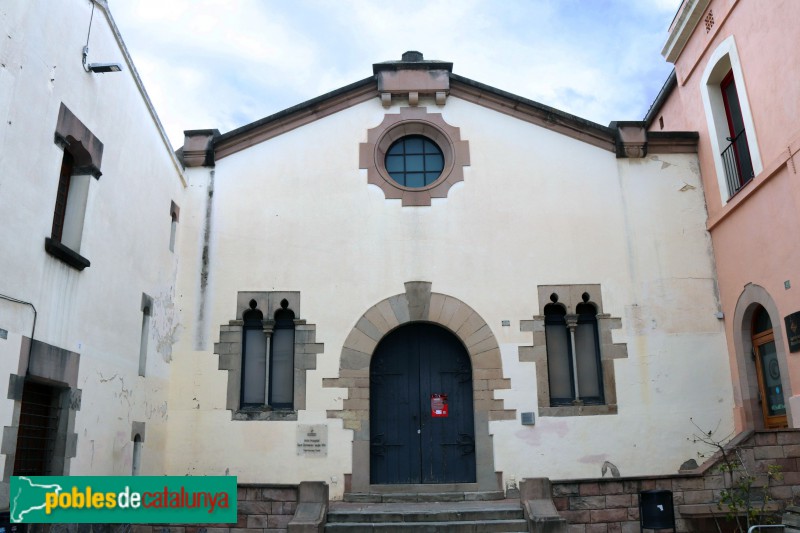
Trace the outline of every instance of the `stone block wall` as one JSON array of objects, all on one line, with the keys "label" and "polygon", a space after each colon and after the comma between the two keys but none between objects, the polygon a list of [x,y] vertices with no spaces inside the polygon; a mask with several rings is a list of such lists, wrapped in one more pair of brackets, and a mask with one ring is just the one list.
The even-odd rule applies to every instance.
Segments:
[{"label": "stone block wall", "polygon": [[288,524],[293,517],[297,507],[298,497],[298,486],[246,484],[238,486],[237,494],[238,504],[237,523],[189,525],[132,525],[132,533],[287,533]]},{"label": "stone block wall", "polygon": [[[725,487],[725,481],[718,469],[719,458],[715,456],[693,471],[683,471],[677,475],[634,478],[607,478],[584,480],[552,481],[553,501],[560,515],[567,520],[569,533],[632,533],[640,531],[638,494],[643,490],[672,490],[677,532],[715,531],[714,514],[724,520],[725,512],[717,507],[721,492]],[[737,446],[749,471],[756,475],[757,490],[768,490],[774,501],[769,509],[776,513],[788,506],[800,504],[800,430],[787,429],[755,432],[740,436],[733,445]],[[782,480],[770,480],[768,487],[766,472],[769,465],[779,465],[783,476]]]}]

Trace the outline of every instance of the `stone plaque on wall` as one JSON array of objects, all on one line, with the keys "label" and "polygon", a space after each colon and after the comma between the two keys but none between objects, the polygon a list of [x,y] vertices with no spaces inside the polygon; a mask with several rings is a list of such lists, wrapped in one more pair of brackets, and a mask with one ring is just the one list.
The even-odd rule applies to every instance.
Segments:
[{"label": "stone plaque on wall", "polygon": [[327,425],[323,424],[316,425],[297,425],[297,455],[323,457],[327,456],[327,450],[328,438]]}]

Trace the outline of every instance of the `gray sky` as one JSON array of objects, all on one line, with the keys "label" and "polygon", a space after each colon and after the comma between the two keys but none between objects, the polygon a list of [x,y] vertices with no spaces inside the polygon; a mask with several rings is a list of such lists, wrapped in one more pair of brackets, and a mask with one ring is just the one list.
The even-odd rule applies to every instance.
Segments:
[{"label": "gray sky", "polygon": [[184,129],[218,128],[223,133],[319,95],[372,75],[372,63],[398,59],[405,50],[419,50],[428,59],[452,61],[455,73],[605,125],[614,120],[641,120],[673,67],[659,55],[680,0],[484,0],[384,2],[361,0],[270,0],[109,0],[110,7],[148,92],[175,148],[182,145]]}]

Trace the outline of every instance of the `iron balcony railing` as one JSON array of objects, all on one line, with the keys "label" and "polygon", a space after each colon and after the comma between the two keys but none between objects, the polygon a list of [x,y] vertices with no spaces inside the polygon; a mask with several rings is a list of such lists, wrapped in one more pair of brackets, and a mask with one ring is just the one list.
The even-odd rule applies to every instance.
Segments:
[{"label": "iron balcony railing", "polygon": [[731,197],[753,178],[753,170],[745,131],[744,129],[734,138],[727,138],[730,143],[721,155],[725,172],[729,195]]}]

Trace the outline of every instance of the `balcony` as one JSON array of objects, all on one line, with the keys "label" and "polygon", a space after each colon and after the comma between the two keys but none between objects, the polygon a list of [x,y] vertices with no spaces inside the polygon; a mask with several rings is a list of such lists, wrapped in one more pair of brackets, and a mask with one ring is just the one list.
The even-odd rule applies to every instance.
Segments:
[{"label": "balcony", "polygon": [[727,138],[730,143],[721,154],[723,164],[725,172],[729,198],[734,196],[740,189],[754,177],[753,167],[751,159],[746,135],[744,128],[733,138]]}]

